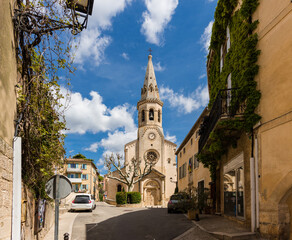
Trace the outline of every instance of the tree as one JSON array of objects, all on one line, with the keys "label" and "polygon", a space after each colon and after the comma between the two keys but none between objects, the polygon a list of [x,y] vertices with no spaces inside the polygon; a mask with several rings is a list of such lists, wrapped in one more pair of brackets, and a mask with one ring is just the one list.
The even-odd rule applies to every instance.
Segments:
[{"label": "tree", "polygon": [[[105,155],[105,167],[107,168],[108,172],[108,178],[116,180],[127,185],[128,189],[128,193],[132,191],[134,187],[134,184],[138,182],[144,178],[142,177],[144,177],[151,173],[153,165],[154,165],[153,162],[149,161],[145,161],[145,166],[141,168],[141,160],[139,159],[132,158],[130,162],[125,163],[123,167],[122,162],[122,156],[118,154],[117,153],[115,157],[113,153],[109,156]],[[112,173],[112,166],[114,169],[114,171],[117,171],[119,175],[117,176],[113,176]]]}]

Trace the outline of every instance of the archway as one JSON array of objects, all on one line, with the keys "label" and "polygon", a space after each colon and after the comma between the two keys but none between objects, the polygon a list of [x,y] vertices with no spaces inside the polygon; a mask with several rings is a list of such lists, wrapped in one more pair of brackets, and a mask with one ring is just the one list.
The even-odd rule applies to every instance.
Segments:
[{"label": "archway", "polygon": [[161,204],[161,197],[160,184],[155,180],[149,180],[149,181],[145,183],[143,190],[143,195],[144,205],[147,206],[153,206]]}]

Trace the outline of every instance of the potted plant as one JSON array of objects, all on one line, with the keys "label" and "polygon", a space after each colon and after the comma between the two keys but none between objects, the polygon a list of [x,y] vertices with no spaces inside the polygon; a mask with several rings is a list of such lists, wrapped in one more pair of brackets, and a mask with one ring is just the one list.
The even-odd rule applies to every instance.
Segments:
[{"label": "potted plant", "polygon": [[199,202],[198,193],[196,188],[192,188],[192,190],[190,192],[190,197],[188,205],[188,209],[187,214],[188,214],[188,218],[192,220],[199,221]]}]

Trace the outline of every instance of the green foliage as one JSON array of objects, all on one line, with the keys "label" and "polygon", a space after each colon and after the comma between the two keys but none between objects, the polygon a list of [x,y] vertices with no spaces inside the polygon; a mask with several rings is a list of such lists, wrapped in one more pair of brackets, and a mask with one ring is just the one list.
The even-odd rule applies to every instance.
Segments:
[{"label": "green foliage", "polygon": [[100,182],[104,180],[104,177],[100,175],[98,177],[98,181]]},{"label": "green foliage", "polygon": [[[259,68],[257,62],[260,52],[257,48],[258,36],[254,31],[258,25],[258,21],[252,22],[252,15],[259,3],[258,0],[243,0],[241,7],[235,11],[235,7],[239,4],[237,0],[219,0],[215,12],[215,19],[212,31],[210,46],[210,53],[207,59],[210,61],[208,78],[210,86],[210,95],[209,108],[211,108],[220,90],[227,88],[227,77],[231,72],[232,82],[232,88],[238,88],[238,96],[235,102],[233,97],[231,104],[235,109],[241,104],[245,104],[245,110],[243,115],[243,119],[236,119],[219,122],[224,128],[218,128],[210,134],[211,144],[205,147],[202,152],[198,155],[198,159],[203,163],[205,167],[209,167],[212,179],[215,179],[218,162],[226,151],[228,146],[236,147],[236,143],[237,139],[230,137],[230,131],[241,131],[250,132],[253,126],[260,120],[260,116],[254,112],[259,103],[261,94],[256,88],[257,84],[254,79],[258,72]],[[227,25],[230,29],[231,46],[225,57],[222,70],[220,73],[220,48],[225,42]]]},{"label": "green foliage", "polygon": [[127,202],[131,204],[136,204],[141,202],[141,193],[139,192],[127,192]]},{"label": "green foliage", "polygon": [[103,202],[103,194],[99,193],[99,201],[102,202]]},{"label": "green foliage", "polygon": [[85,156],[80,153],[79,153],[75,155],[71,158],[76,159],[87,159]]},{"label": "green foliage", "polygon": [[127,193],[125,192],[117,192],[116,195],[116,203],[119,204],[126,204],[127,202]]},{"label": "green foliage", "polygon": [[[63,82],[69,81],[68,75],[74,71],[74,67],[72,67],[72,47],[70,43],[72,39],[71,34],[68,29],[64,29],[53,32],[43,32],[37,34],[33,32],[25,32],[19,29],[16,24],[15,29],[16,44],[18,67],[21,77],[17,83],[20,87],[17,99],[17,116],[16,135],[22,137],[22,175],[23,183],[35,194],[35,198],[46,198],[45,187],[46,181],[53,175],[55,168],[60,166],[65,153],[64,146],[64,137],[65,123],[63,110],[65,106],[62,106],[60,100],[65,97],[61,94],[59,82],[60,81],[59,74],[61,72]],[[43,18],[43,25],[52,26],[49,19],[60,20],[66,22],[70,22],[70,15],[65,12],[60,10],[65,6],[66,2],[41,0],[33,1],[23,1],[17,0],[16,3],[21,11],[28,10],[36,14],[46,14],[48,18]],[[69,37],[65,34],[69,33]]]}]

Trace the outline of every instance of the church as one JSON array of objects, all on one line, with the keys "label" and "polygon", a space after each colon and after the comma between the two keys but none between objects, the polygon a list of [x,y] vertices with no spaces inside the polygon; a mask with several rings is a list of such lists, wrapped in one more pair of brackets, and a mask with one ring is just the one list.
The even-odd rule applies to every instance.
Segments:
[{"label": "church", "polygon": [[[155,163],[150,174],[146,176],[139,182],[135,184],[133,191],[137,191],[141,193],[141,198],[142,206],[166,206],[171,195],[174,194],[177,179],[176,162],[175,154],[176,150],[176,144],[165,139],[162,124],[162,114],[163,102],[160,100],[159,93],[152,60],[152,56],[151,53],[148,57],[148,63],[143,86],[141,89],[141,99],[137,102],[138,118],[138,126],[137,139],[128,143],[124,147],[125,164],[133,158],[142,160],[141,167],[148,160]],[[107,195],[107,199],[110,201],[115,201],[115,194],[122,189],[128,189],[123,184],[116,180],[111,179],[107,179],[106,185]],[[117,171],[112,174],[117,174]]]}]

